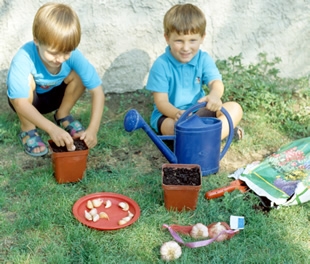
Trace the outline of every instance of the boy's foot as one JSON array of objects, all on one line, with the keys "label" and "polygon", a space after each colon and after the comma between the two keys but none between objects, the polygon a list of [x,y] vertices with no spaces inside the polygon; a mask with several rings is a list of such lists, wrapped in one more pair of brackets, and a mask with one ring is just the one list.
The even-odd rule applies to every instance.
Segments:
[{"label": "boy's foot", "polygon": [[56,114],[55,112],[54,117],[54,119],[58,126],[61,126],[74,138],[75,135],[85,130],[81,123],[77,120],[73,120],[75,119],[70,115],[60,119],[57,119]]},{"label": "boy's foot", "polygon": [[234,139],[238,140],[242,140],[244,137],[244,131],[241,127],[237,126],[234,128]]},{"label": "boy's foot", "polygon": [[[31,130],[23,132],[20,133],[19,136],[20,141],[24,147],[24,151],[29,155],[34,157],[38,157],[46,155],[48,152],[48,150],[46,146],[41,138],[38,134],[36,129],[32,129],[34,130]],[[34,151],[37,150],[38,152]]]}]

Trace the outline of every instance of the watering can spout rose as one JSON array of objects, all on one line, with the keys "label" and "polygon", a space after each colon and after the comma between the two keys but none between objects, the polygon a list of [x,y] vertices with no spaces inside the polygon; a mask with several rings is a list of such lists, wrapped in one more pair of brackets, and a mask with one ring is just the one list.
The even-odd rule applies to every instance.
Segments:
[{"label": "watering can spout rose", "polygon": [[[162,135],[157,135],[144,120],[137,110],[132,109],[127,112],[124,119],[124,127],[127,132],[131,132],[138,129],[142,128],[170,163],[187,164],[200,164],[202,175],[206,176],[218,172],[219,168],[219,162],[226,153],[232,141],[234,133],[233,124],[229,113],[222,107],[221,111],[227,118],[229,126],[229,134],[225,144],[221,152],[221,139],[222,123],[220,119],[209,117],[200,117],[194,113],[201,108],[206,106],[205,102],[193,106],[184,112],[175,125],[175,134],[166,136]],[[174,140],[174,152],[162,141],[165,140]]]}]

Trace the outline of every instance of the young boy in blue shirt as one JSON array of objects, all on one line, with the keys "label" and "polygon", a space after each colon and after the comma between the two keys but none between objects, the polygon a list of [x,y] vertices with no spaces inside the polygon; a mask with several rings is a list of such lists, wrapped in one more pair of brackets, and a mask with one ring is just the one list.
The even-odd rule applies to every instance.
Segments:
[{"label": "young boy in blue shirt", "polygon": [[[33,40],[22,46],[14,57],[9,69],[7,79],[7,93],[10,106],[18,115],[21,125],[21,131],[19,138],[23,145],[26,153],[32,156],[43,156],[48,152],[48,148],[43,142],[37,131],[37,127],[47,132],[57,146],[65,146],[69,152],[75,150],[73,139],[82,139],[90,149],[97,144],[97,136],[104,106],[104,93],[101,85],[101,81],[93,66],[87,60],[77,48],[80,42],[81,36],[80,22],[76,13],[67,5],[55,3],[48,3],[39,8],[33,22]],[[85,91],[86,88],[91,95],[92,108],[90,122],[86,129],[69,114],[72,108]],[[45,114],[56,110],[54,117],[56,124],[44,117]]]},{"label": "young boy in blue shirt", "polygon": [[[229,132],[229,126],[226,117],[220,111],[222,105],[230,115],[235,129],[235,136],[241,140],[244,131],[236,125],[241,121],[243,113],[241,106],[235,102],[230,102],[222,103],[221,98],[224,92],[224,86],[222,82],[222,78],[213,60],[207,53],[200,50],[200,46],[203,42],[206,34],[206,20],[202,11],[197,7],[191,4],[179,4],[172,7],[164,16],[164,36],[168,45],[165,51],[154,63],[150,71],[146,87],[146,89],[153,92],[154,102],[154,108],[151,118],[151,125],[156,132],[163,135],[173,135],[175,123],[186,109],[198,103],[207,102],[206,107],[197,111],[198,116],[218,117],[222,122],[222,139],[228,136]],[[203,85],[207,85],[210,91],[207,96],[203,89]]]}]

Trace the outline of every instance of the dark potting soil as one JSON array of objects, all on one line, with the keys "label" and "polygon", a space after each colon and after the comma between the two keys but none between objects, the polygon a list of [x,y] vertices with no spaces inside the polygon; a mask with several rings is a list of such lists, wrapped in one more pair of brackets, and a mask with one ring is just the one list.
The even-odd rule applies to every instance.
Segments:
[{"label": "dark potting soil", "polygon": [[[74,142],[75,147],[76,147],[75,151],[87,150],[87,146],[84,141],[79,139],[75,139]],[[65,146],[63,147],[58,147],[54,142],[50,142],[50,145],[53,151],[53,152],[57,153],[62,152],[68,152],[66,147]]]},{"label": "dark potting soil", "polygon": [[200,171],[198,167],[192,168],[178,168],[166,167],[164,168],[163,169],[163,183],[166,185],[186,185],[197,186],[201,184]]}]

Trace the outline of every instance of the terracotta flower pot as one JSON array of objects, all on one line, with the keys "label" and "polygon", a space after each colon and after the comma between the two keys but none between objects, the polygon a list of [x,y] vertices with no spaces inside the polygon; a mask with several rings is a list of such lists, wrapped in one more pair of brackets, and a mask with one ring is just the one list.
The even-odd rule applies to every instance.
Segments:
[{"label": "terracotta flower pot", "polygon": [[197,204],[199,192],[201,188],[201,178],[202,180],[201,170],[200,166],[196,164],[162,164],[162,187],[164,191],[164,201],[166,209],[171,210],[175,210],[179,211],[186,210],[195,210]]},{"label": "terracotta flower pot", "polygon": [[54,172],[54,175],[58,183],[65,183],[76,182],[82,179],[84,175],[86,169],[87,159],[88,153],[89,151],[84,141],[79,141],[79,146],[78,148],[75,140],[76,147],[77,147],[75,151],[67,151],[65,147],[57,147],[55,143],[51,140],[48,141],[52,156],[51,154]]}]

